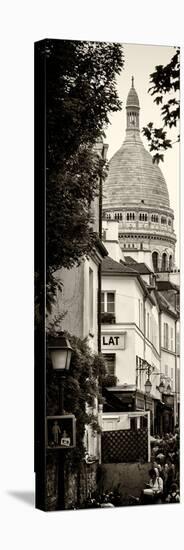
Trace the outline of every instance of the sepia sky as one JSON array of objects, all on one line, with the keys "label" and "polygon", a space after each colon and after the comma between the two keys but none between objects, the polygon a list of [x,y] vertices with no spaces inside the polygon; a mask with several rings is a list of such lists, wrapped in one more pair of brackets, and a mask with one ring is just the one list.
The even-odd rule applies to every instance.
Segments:
[{"label": "sepia sky", "polygon": [[[117,80],[118,91],[119,97],[123,103],[122,111],[112,115],[110,120],[111,122],[106,131],[106,141],[109,145],[108,153],[107,157],[109,161],[112,156],[120,147],[125,137],[126,119],[126,111],[125,109],[127,96],[131,85],[131,77],[134,76],[134,85],[139,97],[140,105],[140,129],[149,122],[153,122],[156,127],[161,127],[162,125],[160,114],[160,108],[153,101],[153,97],[148,93],[149,83],[149,76],[154,70],[156,65],[164,65],[169,62],[174,53],[174,48],[166,46],[155,46],[145,45],[123,44],[124,54],[124,67],[121,74]],[[180,148],[178,143],[175,143],[173,147],[164,153],[164,161],[159,164],[167,183],[170,200],[170,207],[174,210],[175,220],[174,226],[177,238],[176,251],[176,265],[179,266],[179,169],[179,160]],[[173,129],[168,131],[168,137],[174,142],[176,141],[179,130]],[[141,138],[148,151],[148,143],[142,134]]]}]

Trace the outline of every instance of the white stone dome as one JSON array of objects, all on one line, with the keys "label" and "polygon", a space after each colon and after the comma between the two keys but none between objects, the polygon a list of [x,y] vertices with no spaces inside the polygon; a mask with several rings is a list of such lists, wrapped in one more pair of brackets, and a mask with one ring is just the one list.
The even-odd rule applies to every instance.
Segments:
[{"label": "white stone dome", "polygon": [[145,148],[141,140],[137,130],[129,130],[127,137],[119,150],[115,153],[110,162],[108,175],[103,187],[103,208],[107,209],[116,208],[122,208],[126,205],[138,205],[142,202],[149,206],[170,208],[168,189],[163,175],[158,165],[153,163],[151,154]]}]

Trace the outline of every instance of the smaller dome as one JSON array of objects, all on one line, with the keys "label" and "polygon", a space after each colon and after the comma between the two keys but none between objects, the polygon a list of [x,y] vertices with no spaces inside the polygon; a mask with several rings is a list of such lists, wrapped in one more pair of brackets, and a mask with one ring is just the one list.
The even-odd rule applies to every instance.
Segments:
[{"label": "smaller dome", "polygon": [[136,91],[134,87],[134,77],[132,77],[132,86],[128,94],[126,105],[126,107],[135,107],[140,108],[139,101],[139,99]]}]

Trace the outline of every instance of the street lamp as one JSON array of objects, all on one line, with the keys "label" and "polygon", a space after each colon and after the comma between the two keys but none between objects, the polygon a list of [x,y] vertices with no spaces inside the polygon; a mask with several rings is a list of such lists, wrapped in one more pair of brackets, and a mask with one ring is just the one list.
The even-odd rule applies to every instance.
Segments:
[{"label": "street lamp", "polygon": [[58,372],[65,372],[69,370],[70,364],[71,359],[72,349],[68,340],[63,334],[49,339],[48,344],[48,348],[50,352],[53,369]]},{"label": "street lamp", "polygon": [[58,375],[60,384],[59,387],[59,413],[63,415],[64,409],[64,388],[63,381],[66,375],[69,370],[72,352],[72,349],[69,342],[67,338],[64,334],[60,334],[59,336],[53,337],[48,340],[48,349],[50,354],[52,365],[54,372]]},{"label": "street lamp", "polygon": [[[58,378],[59,386],[59,414],[62,415],[64,414],[64,385],[63,383],[67,373],[69,370],[72,352],[72,349],[68,340],[66,336],[62,333],[57,336],[48,339],[48,349],[50,354],[53,370],[56,374]],[[57,506],[59,510],[61,509],[65,509],[65,486],[64,463],[65,465],[64,448],[62,451],[62,455],[58,455],[58,502]]]},{"label": "street lamp", "polygon": [[145,391],[146,395],[150,395],[152,387],[152,385],[150,379],[148,378],[145,383]]}]

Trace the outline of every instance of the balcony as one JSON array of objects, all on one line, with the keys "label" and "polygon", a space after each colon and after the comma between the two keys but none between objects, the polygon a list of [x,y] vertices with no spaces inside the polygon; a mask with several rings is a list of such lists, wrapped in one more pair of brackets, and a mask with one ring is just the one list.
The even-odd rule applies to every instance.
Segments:
[{"label": "balcony", "polygon": [[101,323],[104,324],[115,324],[116,322],[115,314],[114,313],[104,312],[105,313],[101,313]]}]

